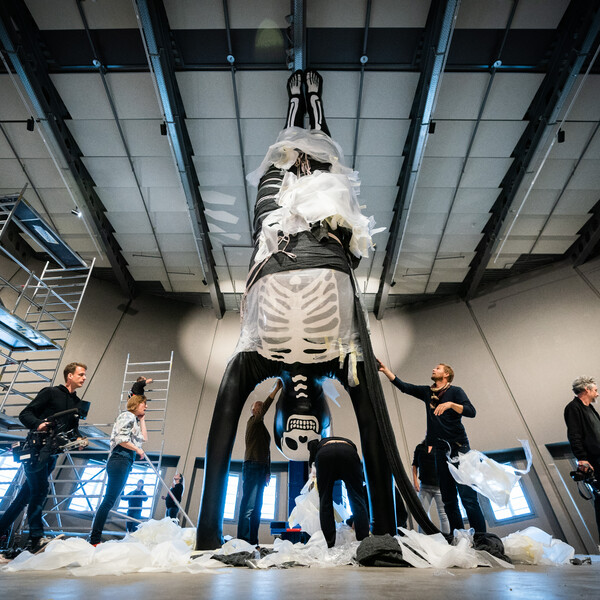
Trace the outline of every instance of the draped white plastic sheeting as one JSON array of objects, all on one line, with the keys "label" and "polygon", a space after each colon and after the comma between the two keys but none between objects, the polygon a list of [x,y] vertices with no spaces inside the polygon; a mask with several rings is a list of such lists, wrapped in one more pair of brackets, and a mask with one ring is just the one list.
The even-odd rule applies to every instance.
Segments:
[{"label": "draped white plastic sheeting", "polygon": [[[195,535],[194,528],[181,528],[170,519],[143,523],[137,531],[121,540],[107,542],[94,547],[81,538],[51,541],[43,553],[36,555],[24,552],[2,568],[4,572],[66,570],[76,576],[116,575],[139,572],[202,573],[214,573],[227,566],[211,557],[215,554],[231,554],[245,551],[255,556],[255,546],[234,538],[215,551],[192,552]],[[395,536],[402,549],[404,560],[414,567],[440,569],[453,568],[473,568],[481,566],[512,568],[509,563],[472,548],[472,530],[459,532],[456,545],[449,545],[441,534],[429,536],[413,531],[403,529],[404,536]],[[321,530],[315,532],[307,544],[297,543],[276,539],[271,547],[275,551],[261,559],[257,557],[250,560],[247,566],[261,569],[276,567],[287,568],[291,566],[328,567],[356,565],[355,557],[358,544],[353,531],[343,523],[338,527],[336,547],[328,549]],[[513,561],[529,564],[565,564],[574,556],[573,548],[536,528],[530,528],[503,538],[505,552]]]}]

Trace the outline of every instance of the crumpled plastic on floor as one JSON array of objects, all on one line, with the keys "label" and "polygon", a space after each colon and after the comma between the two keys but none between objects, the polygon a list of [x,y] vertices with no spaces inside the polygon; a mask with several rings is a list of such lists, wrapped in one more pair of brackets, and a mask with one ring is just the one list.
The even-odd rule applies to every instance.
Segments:
[{"label": "crumpled plastic on floor", "polygon": [[[299,526],[305,532],[312,536],[316,532],[321,530],[319,514],[320,501],[318,491],[316,484],[316,477],[311,477],[305,484],[300,493],[295,499],[295,505],[288,518],[289,527]],[[335,520],[338,524],[346,521],[351,515],[345,507],[333,502]]]},{"label": "crumpled plastic on floor", "polygon": [[574,548],[562,541],[554,538],[539,528],[529,527],[523,530],[512,533],[502,539],[506,554],[516,563],[538,565],[555,565],[568,564],[575,554]]},{"label": "crumpled plastic on floor", "polygon": [[127,535],[123,540],[105,542],[95,547],[83,539],[77,538],[50,541],[43,553],[33,555],[26,551],[2,568],[4,571],[51,570],[68,568],[70,573],[76,576],[117,575],[134,572],[208,572],[224,566],[220,563],[205,556],[195,561],[190,558],[195,538],[195,528],[180,528],[172,519],[165,518],[160,521],[150,520],[140,525],[137,531]]},{"label": "crumpled plastic on floor", "polygon": [[402,550],[402,558],[411,565],[417,568],[426,568],[447,569],[453,567],[469,569],[479,567],[501,567],[511,569],[515,567],[507,562],[496,557],[485,551],[477,550],[473,548],[472,530],[466,530],[455,531],[455,542],[451,546],[441,533],[432,535],[427,535],[400,527],[403,536],[396,536]]},{"label": "crumpled plastic on floor", "polygon": [[[118,541],[110,541],[94,547],[82,538],[51,541],[43,553],[33,555],[26,551],[9,563],[2,567],[3,571],[14,572],[18,571],[67,569],[76,576],[115,575],[138,572],[206,573],[229,567],[211,557],[216,554],[233,554],[239,552],[248,552],[254,557],[248,561],[248,566],[260,569],[296,567],[332,567],[356,564],[356,550],[359,544],[352,529],[344,524],[337,527],[336,547],[329,549],[321,531],[314,533],[307,544],[276,539],[272,547],[274,552],[262,558],[254,546],[240,539],[233,539],[214,551],[192,552],[196,529],[179,527],[172,519],[145,522],[133,533]],[[403,536],[396,536],[402,550],[404,561],[417,568],[448,569],[454,567],[460,568],[493,567],[514,568],[512,565],[483,551],[472,548],[472,530],[457,531],[454,545],[450,545],[441,534],[427,535],[403,528]],[[547,565],[567,563],[574,555],[574,549],[533,526],[521,532],[517,532],[502,539],[506,555],[516,562]]]}]

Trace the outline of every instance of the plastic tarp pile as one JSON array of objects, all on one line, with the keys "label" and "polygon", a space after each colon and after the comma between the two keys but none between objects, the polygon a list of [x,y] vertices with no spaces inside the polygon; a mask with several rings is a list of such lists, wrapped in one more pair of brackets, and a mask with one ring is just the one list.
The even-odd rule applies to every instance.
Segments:
[{"label": "plastic tarp pile", "polygon": [[551,565],[568,564],[570,560],[574,557],[574,548],[560,540],[552,538],[549,534],[538,528],[534,527],[529,527],[522,531],[518,531],[509,535],[502,539],[505,549],[506,554],[516,563],[540,565]]},{"label": "plastic tarp pile", "polygon": [[[248,553],[244,566],[252,568],[329,567],[356,565],[356,551],[359,545],[351,528],[344,524],[338,526],[336,547],[328,548],[321,530],[315,532],[307,544],[297,543],[276,539],[269,554],[261,558],[255,547],[242,540],[232,539],[215,551],[192,552],[195,530],[191,528],[182,529],[170,519],[143,523],[136,532],[119,541],[111,541],[94,547],[81,538],[51,541],[43,553],[36,555],[24,552],[3,568],[4,572],[65,570],[76,576],[117,575],[137,572],[208,573],[227,566],[223,562],[213,559],[214,555]],[[428,536],[414,531],[403,529],[403,536],[395,536],[402,550],[402,558],[412,567],[433,569],[491,567],[513,568],[509,563],[472,547],[472,530],[457,532],[455,544],[450,546],[441,534]],[[573,548],[536,528],[531,527],[503,538],[506,554],[515,562],[530,564],[555,565],[567,563],[574,554]]]},{"label": "plastic tarp pile", "polygon": [[195,528],[181,528],[172,520],[166,518],[160,521],[150,521],[141,525],[136,532],[126,536],[123,540],[104,543],[94,547],[82,538],[50,541],[43,553],[34,555],[25,551],[4,567],[4,571],[47,571],[66,568],[75,576],[117,575],[136,572],[206,572],[223,565],[207,556],[194,561],[190,558],[195,540]]}]

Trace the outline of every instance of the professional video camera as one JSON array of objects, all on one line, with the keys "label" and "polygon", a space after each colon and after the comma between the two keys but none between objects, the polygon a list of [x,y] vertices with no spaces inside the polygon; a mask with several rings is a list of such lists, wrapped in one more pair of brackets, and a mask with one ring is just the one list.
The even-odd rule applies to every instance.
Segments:
[{"label": "professional video camera", "polygon": [[582,482],[590,487],[592,492],[595,494],[600,494],[600,484],[597,479],[593,468],[589,467],[590,468],[579,466],[577,470],[571,471],[570,474],[571,478],[577,483]]},{"label": "professional video camera", "polygon": [[75,447],[83,448],[88,446],[88,439],[79,437],[74,429],[64,431],[62,419],[67,416],[78,416],[79,408],[72,408],[45,418],[48,425],[47,429],[42,431],[30,431],[24,441],[13,444],[12,449],[13,457],[16,462],[24,462],[40,460],[47,460],[50,456],[65,452]]}]

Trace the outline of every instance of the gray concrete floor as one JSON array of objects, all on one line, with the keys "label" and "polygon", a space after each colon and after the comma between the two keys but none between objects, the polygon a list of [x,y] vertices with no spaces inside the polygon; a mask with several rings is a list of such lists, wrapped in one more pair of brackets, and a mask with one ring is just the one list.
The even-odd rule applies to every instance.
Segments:
[{"label": "gray concrete floor", "polygon": [[184,600],[188,598],[246,600],[285,600],[296,597],[319,599],[382,599],[393,598],[429,600],[436,599],[452,600],[525,598],[529,600],[569,599],[582,598],[593,600],[599,597],[600,575],[600,556],[593,556],[593,565],[535,566],[517,565],[514,570],[481,568],[437,570],[433,569],[340,567],[336,568],[293,568],[285,570],[251,570],[243,568],[223,568],[204,574],[175,574],[165,573],[131,574],[119,576],[73,577],[65,571],[10,573],[0,571],[0,597],[7,600],[48,600],[79,599],[89,600],[140,599]]}]

